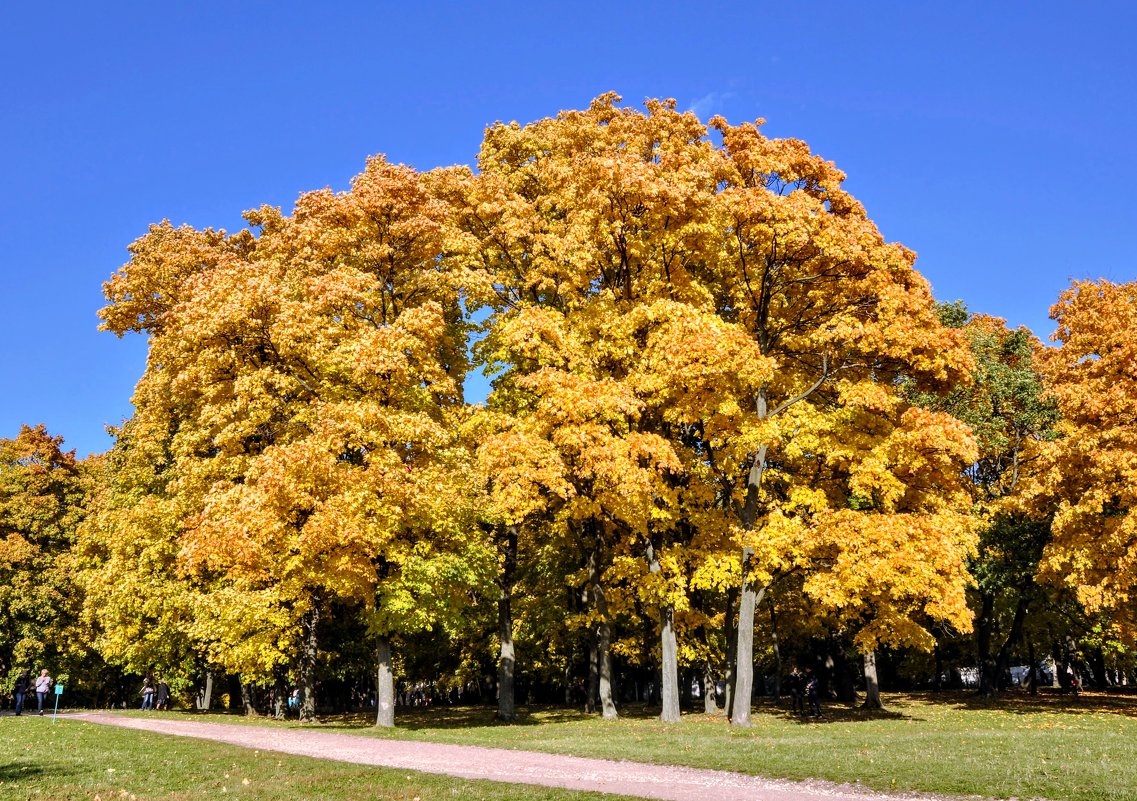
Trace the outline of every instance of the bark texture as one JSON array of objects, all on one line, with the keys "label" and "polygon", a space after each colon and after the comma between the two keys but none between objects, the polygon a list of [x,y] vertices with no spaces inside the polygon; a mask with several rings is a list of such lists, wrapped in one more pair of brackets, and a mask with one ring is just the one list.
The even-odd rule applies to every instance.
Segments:
[{"label": "bark texture", "polygon": [[503,564],[500,580],[500,594],[498,604],[498,629],[500,644],[498,671],[498,706],[497,719],[503,722],[512,723],[516,721],[514,678],[515,678],[515,655],[511,606],[512,591],[515,579],[517,555],[517,528],[511,525],[506,531],[502,543]]},{"label": "bark texture", "polygon": [[315,672],[318,650],[317,628],[319,620],[319,610],[314,608],[303,617],[302,624],[303,640],[298,668],[298,677],[301,694],[299,713],[300,721],[309,723],[315,721]]},{"label": "bark texture", "polygon": [[864,654],[864,666],[866,689],[866,696],[862,706],[867,709],[873,709],[880,710],[884,708],[881,700],[878,675],[876,663],[876,652],[874,650]]},{"label": "bark texture", "polygon": [[394,727],[395,698],[390,639],[382,635],[377,641],[376,654],[377,673],[376,680],[377,710],[376,727]]}]

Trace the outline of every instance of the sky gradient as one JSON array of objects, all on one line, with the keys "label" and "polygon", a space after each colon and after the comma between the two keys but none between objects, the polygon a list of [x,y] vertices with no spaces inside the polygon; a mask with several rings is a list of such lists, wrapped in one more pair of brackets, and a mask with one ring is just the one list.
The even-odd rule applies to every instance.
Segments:
[{"label": "sky gradient", "polygon": [[766,135],[800,138],[848,174],[846,188],[862,201],[886,238],[913,249],[939,300],[956,300],[1049,337],[1048,308],[1072,278],[1134,281],[1137,166],[1137,8],[1127,3],[690,3],[235,3],[110,3],[10,7],[0,31],[0,268],[5,289],[0,437],[14,437],[21,424],[44,423],[82,456],[111,447],[105,428],[131,416],[130,394],[144,367],[146,339],[97,332],[102,282],[127,259],[126,247],[156,221],[237,230],[241,211],[266,203],[290,209],[299,193],[328,186],[344,190],[371,153],[424,169],[474,160],[485,126],[498,120],[533,121],[615,89],[631,105],[650,97],[674,97],[682,108],[739,122],[764,117]]}]

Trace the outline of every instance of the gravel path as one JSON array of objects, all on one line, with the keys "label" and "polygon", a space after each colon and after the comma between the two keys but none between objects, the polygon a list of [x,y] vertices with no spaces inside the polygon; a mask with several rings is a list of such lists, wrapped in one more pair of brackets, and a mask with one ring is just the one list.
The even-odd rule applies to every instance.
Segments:
[{"label": "gravel path", "polygon": [[672,801],[903,801],[943,798],[939,796],[877,793],[852,786],[818,781],[798,782],[768,779],[730,772],[573,757],[534,752],[389,739],[315,731],[151,718],[132,718],[103,713],[67,714],[70,719],[229,743],[255,749],[475,779],[546,786]]}]

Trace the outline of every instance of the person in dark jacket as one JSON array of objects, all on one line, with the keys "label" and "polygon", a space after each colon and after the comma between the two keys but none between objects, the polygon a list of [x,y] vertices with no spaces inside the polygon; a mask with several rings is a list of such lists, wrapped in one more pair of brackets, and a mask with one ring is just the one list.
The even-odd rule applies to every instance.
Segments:
[{"label": "person in dark jacket", "polygon": [[791,670],[786,682],[786,687],[791,697],[792,709],[792,714],[804,714],[805,710],[803,699],[803,675],[795,664]]},{"label": "person in dark jacket", "polygon": [[154,702],[156,710],[163,711],[168,711],[169,707],[170,693],[168,685],[163,679],[159,679],[156,690]]},{"label": "person in dark jacket", "polygon": [[26,695],[31,688],[31,680],[28,671],[24,669],[17,678],[14,685],[13,690],[15,705],[15,714],[18,716],[22,714]]},{"label": "person in dark jacket", "polygon": [[804,693],[809,715],[813,717],[822,717],[822,712],[819,703],[819,693],[818,678],[811,667],[807,666],[805,670],[804,681]]}]

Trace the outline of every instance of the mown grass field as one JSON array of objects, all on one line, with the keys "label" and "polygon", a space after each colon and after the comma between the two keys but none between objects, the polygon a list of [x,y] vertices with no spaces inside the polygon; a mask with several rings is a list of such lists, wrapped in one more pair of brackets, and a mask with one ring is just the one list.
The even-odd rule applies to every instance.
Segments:
[{"label": "mown grass field", "polygon": [[[369,715],[323,718],[318,728],[387,737],[512,748],[730,770],[781,778],[818,778],[841,782],[857,782],[882,790],[906,790],[1022,799],[1045,798],[1060,801],[1132,801],[1137,798],[1137,698],[1088,694],[1076,699],[1061,695],[1005,696],[993,703],[983,702],[966,693],[935,695],[885,695],[888,712],[869,714],[854,708],[828,707],[826,720],[806,723],[773,706],[756,707],[752,729],[734,730],[721,718],[690,714],[678,725],[662,725],[642,709],[624,709],[622,719],[610,723],[572,711],[552,708],[524,710],[519,726],[494,724],[493,710],[482,708],[437,708],[400,712],[394,732],[373,729]],[[221,716],[225,721],[296,727],[300,724]]]},{"label": "mown grass field", "polygon": [[601,801],[612,796],[459,779],[254,751],[224,744],[127,730],[61,718],[54,726],[49,716],[0,717],[0,799],[7,801],[146,801],[154,798],[175,801],[417,801],[499,801]]}]

